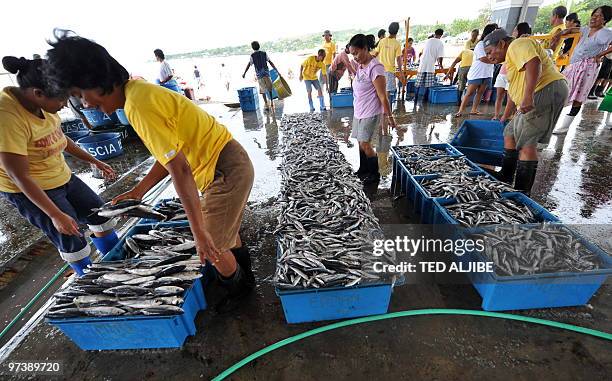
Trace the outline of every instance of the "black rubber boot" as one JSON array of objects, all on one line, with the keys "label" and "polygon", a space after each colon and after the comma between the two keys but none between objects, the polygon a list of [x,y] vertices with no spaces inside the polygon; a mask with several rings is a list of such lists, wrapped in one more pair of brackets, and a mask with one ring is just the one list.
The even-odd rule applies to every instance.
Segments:
[{"label": "black rubber boot", "polygon": [[515,189],[524,193],[529,196],[534,183],[538,165],[538,161],[527,161],[519,160],[518,163],[516,173],[516,178],[514,187]]},{"label": "black rubber boot", "polygon": [[357,170],[355,174],[361,179],[365,178],[368,174],[367,157],[364,151],[360,149],[359,148],[360,162],[359,169]]},{"label": "black rubber boot", "polygon": [[606,95],[603,92],[604,87],[600,85],[599,87],[598,85],[595,91],[595,95],[600,98],[602,98]]},{"label": "black rubber boot", "polygon": [[595,92],[596,86],[593,86],[588,94],[587,99],[588,99],[592,100],[597,99],[597,95],[596,97]]},{"label": "black rubber boot", "polygon": [[515,174],[517,166],[518,156],[518,151],[515,149],[504,149],[504,156],[501,170],[495,177],[499,180],[511,185],[513,184]]},{"label": "black rubber boot", "polygon": [[252,267],[250,255],[248,248],[245,246],[238,248],[230,249],[235,258],[237,263],[239,264],[243,271],[247,279],[249,285],[253,288],[255,287],[255,279],[254,274],[252,270]]},{"label": "black rubber boot", "polygon": [[220,275],[218,277],[219,283],[223,288],[227,290],[227,294],[220,302],[215,305],[216,312],[221,314],[233,311],[241,305],[243,300],[252,292],[253,286],[249,281],[246,274],[241,267],[240,264],[237,264],[236,270],[230,278],[225,278]]},{"label": "black rubber boot", "polygon": [[368,172],[367,176],[363,180],[363,184],[373,184],[380,181],[380,176],[378,163],[378,159],[377,155],[372,157],[366,157]]}]

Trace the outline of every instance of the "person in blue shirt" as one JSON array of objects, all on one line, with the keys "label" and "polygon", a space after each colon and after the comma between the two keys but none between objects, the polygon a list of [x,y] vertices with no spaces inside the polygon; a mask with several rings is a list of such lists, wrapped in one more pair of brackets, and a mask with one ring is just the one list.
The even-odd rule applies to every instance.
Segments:
[{"label": "person in blue shirt", "polygon": [[[266,110],[274,110],[274,107],[272,94],[273,86],[268,66],[268,62],[278,73],[278,70],[268,56],[266,52],[260,50],[260,44],[256,41],[252,41],[251,46],[254,51],[250,57],[250,61],[248,64],[242,77],[245,78],[246,74],[252,64],[255,68],[256,76],[258,80],[259,88],[264,100]],[[270,100],[270,105],[268,105],[268,96]]]}]

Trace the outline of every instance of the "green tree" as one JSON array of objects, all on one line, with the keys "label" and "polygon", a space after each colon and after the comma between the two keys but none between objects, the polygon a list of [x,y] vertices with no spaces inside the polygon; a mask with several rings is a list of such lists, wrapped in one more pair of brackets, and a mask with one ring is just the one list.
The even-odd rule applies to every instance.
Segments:
[{"label": "green tree", "polygon": [[[569,10],[570,13],[576,12],[583,26],[588,25],[591,13],[594,9],[600,6],[609,4],[609,0],[583,0],[574,2],[574,3]],[[533,26],[532,27],[534,34],[548,34],[551,28],[550,21],[550,17],[554,8],[560,5],[566,5],[566,1],[558,1],[557,3],[551,4],[540,8]]]}]

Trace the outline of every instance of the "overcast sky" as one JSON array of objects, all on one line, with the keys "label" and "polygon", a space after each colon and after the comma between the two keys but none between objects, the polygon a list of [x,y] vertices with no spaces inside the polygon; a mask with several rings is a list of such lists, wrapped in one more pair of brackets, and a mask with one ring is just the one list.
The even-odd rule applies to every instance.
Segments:
[{"label": "overcast sky", "polygon": [[150,59],[153,48],[160,48],[168,53],[173,53],[248,43],[255,39],[263,41],[301,35],[326,29],[335,30],[354,28],[386,27],[389,22],[411,17],[411,22],[419,24],[450,21],[457,17],[473,17],[489,0],[451,0],[382,2],[358,0],[345,1],[249,0],[212,1],[172,0],[116,0],[96,1],[50,0],[0,1],[0,55],[30,56],[34,53],[44,54],[47,48],[45,39],[50,37],[54,26],[72,29],[81,35],[95,40],[104,46],[122,62],[135,62]]}]

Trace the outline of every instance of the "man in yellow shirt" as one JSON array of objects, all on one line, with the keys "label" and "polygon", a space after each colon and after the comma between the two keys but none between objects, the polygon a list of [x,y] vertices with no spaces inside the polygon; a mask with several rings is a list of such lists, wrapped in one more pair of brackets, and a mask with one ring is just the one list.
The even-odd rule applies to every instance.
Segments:
[{"label": "man in yellow shirt", "polygon": [[217,307],[220,312],[231,309],[255,287],[248,250],[242,244],[239,233],[243,213],[253,184],[254,170],[248,155],[227,129],[189,99],[177,93],[141,80],[129,80],[128,72],[101,45],[81,37],[70,35],[65,31],[56,31],[56,39],[48,53],[47,79],[53,87],[70,91],[81,96],[85,103],[108,114],[119,108],[124,108],[130,123],[156,160],[150,172],[131,190],[115,198],[115,202],[122,199],[140,199],[159,182],[170,175],[177,193],[186,212],[198,255],[203,263],[207,261],[214,266],[221,286],[227,290],[227,295]]},{"label": "man in yellow shirt", "polygon": [[459,63],[459,68],[456,75],[458,88],[458,102],[460,105],[463,91],[464,91],[467,85],[467,75],[472,64],[474,55],[473,49],[464,49],[456,58],[447,70],[447,74],[445,75],[444,80],[448,79],[455,66]]},{"label": "man in yellow shirt", "polygon": [[304,80],[307,90],[310,112],[314,112],[315,110],[313,103],[311,92],[313,86],[318,92],[318,96],[320,107],[320,111],[326,111],[321,85],[317,77],[317,73],[320,69],[322,78],[327,79],[327,71],[324,62],[326,55],[325,49],[320,49],[317,55],[309,56],[302,64],[300,68],[300,74],[299,79],[300,81]]},{"label": "man in yellow shirt", "polygon": [[474,29],[471,33],[471,37],[465,44],[464,49],[473,51],[475,47],[478,42],[479,31],[478,29]]},{"label": "man in yellow shirt", "polygon": [[399,28],[399,23],[393,21],[388,27],[389,36],[381,39],[375,49],[373,55],[378,58],[385,68],[386,89],[389,99],[393,99],[391,94],[397,92],[396,78],[395,74],[396,68],[401,70],[402,66],[402,51],[400,42],[396,39]]},{"label": "man in yellow shirt", "polygon": [[483,42],[488,59],[495,63],[505,62],[507,69],[508,91],[510,107],[506,108],[502,121],[509,118],[516,104],[517,114],[504,130],[504,158],[501,173],[498,174],[500,179],[511,184],[516,171],[514,188],[529,194],[534,182],[538,163],[537,144],[548,142],[568,96],[569,90],[564,76],[557,71],[552,61],[540,45],[532,39],[522,38],[514,40],[502,29],[498,29],[487,36]]},{"label": "man in yellow shirt", "polygon": [[[324,42],[322,48],[326,52],[325,57],[323,62],[325,66],[326,72],[327,74],[330,70],[330,67],[336,55],[337,47],[334,41],[332,41],[332,33],[328,30],[324,30],[322,37],[324,38]],[[324,81],[323,74],[322,70],[319,77],[320,83],[325,83],[326,91],[329,92],[329,84],[327,80]]]},{"label": "man in yellow shirt", "polygon": [[[567,8],[564,6],[558,6],[553,9],[550,19],[552,27],[550,34],[554,35],[562,32],[565,28],[565,23],[564,21],[567,14]],[[554,43],[551,43],[551,40],[547,40],[542,43],[542,47],[545,49],[550,49],[550,53],[554,63],[556,61],[562,48],[562,44],[558,42]]]}]

